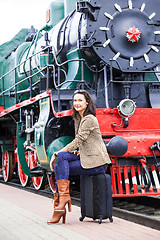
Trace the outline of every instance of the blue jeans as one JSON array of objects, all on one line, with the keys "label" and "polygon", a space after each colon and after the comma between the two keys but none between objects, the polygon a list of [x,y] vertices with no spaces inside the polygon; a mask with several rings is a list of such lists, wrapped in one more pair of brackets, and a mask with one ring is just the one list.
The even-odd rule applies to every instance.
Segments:
[{"label": "blue jeans", "polygon": [[59,152],[57,155],[57,162],[54,168],[56,181],[60,179],[64,179],[68,180],[70,174],[75,175],[93,175],[101,173],[103,173],[107,170],[107,166],[99,166],[94,168],[86,169],[82,168],[80,161],[80,157],[73,153],[65,152]]}]

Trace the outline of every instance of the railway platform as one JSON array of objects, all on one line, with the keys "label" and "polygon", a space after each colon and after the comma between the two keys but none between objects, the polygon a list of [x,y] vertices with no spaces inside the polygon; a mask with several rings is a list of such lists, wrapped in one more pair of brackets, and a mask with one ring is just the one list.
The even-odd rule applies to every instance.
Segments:
[{"label": "railway platform", "polygon": [[45,222],[50,218],[53,210],[52,199],[20,189],[0,183],[0,239],[11,240],[21,240],[19,239],[28,240],[41,240],[45,239],[62,240],[94,240],[98,239],[105,240],[118,240],[124,239],[131,240],[144,240],[152,240],[152,239],[156,240],[160,239],[160,231],[130,222],[113,216],[114,223],[111,223],[108,219],[103,221],[101,225],[91,219],[85,218],[83,222],[79,221],[80,212],[80,208],[76,206],[72,205],[72,212],[68,213],[67,214],[66,224],[58,223],[49,225]]}]

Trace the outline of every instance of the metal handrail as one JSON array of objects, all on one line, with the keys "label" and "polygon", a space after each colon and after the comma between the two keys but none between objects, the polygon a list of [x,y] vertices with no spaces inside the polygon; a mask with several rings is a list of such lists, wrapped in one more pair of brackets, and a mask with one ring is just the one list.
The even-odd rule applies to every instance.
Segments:
[{"label": "metal handrail", "polygon": [[5,74],[1,76],[3,77],[0,77],[0,80],[7,75],[13,71],[17,68],[21,66],[21,65],[25,63],[31,58],[35,56],[49,48],[49,46],[47,46],[47,47],[36,53],[29,57],[24,61],[19,64],[8,72]]},{"label": "metal handrail", "polygon": [[48,67],[46,66],[37,72],[23,79],[15,84],[9,88],[5,90],[1,93],[0,92],[0,96],[9,91],[13,88],[19,84],[23,82],[31,77],[33,77],[44,70],[45,69]]},{"label": "metal handrail", "polygon": [[[54,60],[56,64],[57,67],[62,67],[64,65],[69,63],[70,62],[77,61],[81,62],[81,73],[82,79],[80,80],[74,80],[76,82],[80,82],[83,83],[84,81],[84,73],[83,64],[85,61],[85,59],[78,59],[68,60],[64,62],[59,64],[57,60],[55,49],[52,45],[52,47]],[[5,90],[0,93],[0,97],[3,96],[4,96],[4,94],[17,86],[27,80],[30,79],[49,67],[53,67],[53,68],[55,72],[55,66],[52,64],[47,64],[47,65],[35,73],[31,74],[25,78],[20,81],[19,81],[11,86],[11,87]],[[4,77],[5,77],[17,69],[22,65],[26,63],[27,61],[31,61],[32,58],[40,53],[45,51],[46,50],[50,48],[50,46],[48,46],[46,47],[29,57],[12,69],[0,77],[0,81],[2,80],[3,82]],[[57,85],[56,86],[55,79],[54,80],[54,84],[56,89],[61,87],[64,84],[68,82],[72,82],[73,80],[69,80],[65,81],[64,82]],[[31,68],[30,71],[31,73]],[[17,94],[19,93],[18,91]]]},{"label": "metal handrail", "polygon": [[[54,73],[54,78],[53,79],[55,88],[58,89],[65,84],[69,82],[85,83],[84,78],[84,69],[83,64],[85,61],[86,60],[82,58],[80,59],[76,59],[68,60],[64,62],[59,64],[57,60],[55,48],[53,47],[52,46],[53,52],[53,54],[55,62],[57,67],[61,67],[70,62],[81,62],[81,80],[67,80],[61,83],[58,83],[58,85],[56,84],[55,79],[55,75]],[[53,65],[49,65],[53,67],[54,72],[55,72],[55,66]],[[81,87],[84,88],[84,86]]]},{"label": "metal handrail", "polygon": [[[27,61],[31,61],[32,58],[37,55],[49,48],[49,46],[46,47],[36,53],[32,54],[33,55],[29,57],[22,62],[6,73],[0,77],[0,81],[2,80],[3,82],[4,77],[5,77],[17,69],[22,65],[26,63]],[[18,82],[13,85],[9,88],[5,90],[4,90],[0,93],[0,97],[5,94],[5,93],[9,91],[18,85],[27,80],[35,76],[39,73],[40,73],[45,69],[48,67],[46,66],[44,67],[35,73],[31,75],[30,75]],[[29,67],[31,68],[31,66]],[[30,70],[31,73],[31,69]]]}]

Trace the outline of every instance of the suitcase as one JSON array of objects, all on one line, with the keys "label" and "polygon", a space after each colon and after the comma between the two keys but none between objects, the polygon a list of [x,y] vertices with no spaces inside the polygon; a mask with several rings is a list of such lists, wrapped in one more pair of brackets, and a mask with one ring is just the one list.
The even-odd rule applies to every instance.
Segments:
[{"label": "suitcase", "polygon": [[110,222],[113,222],[112,213],[113,204],[112,197],[112,190],[111,179],[110,175],[106,174],[99,174],[95,175],[84,175],[80,177],[80,185],[81,191],[80,189],[81,205],[81,216],[79,219],[81,222],[86,217],[94,218],[92,219],[94,220],[98,219],[98,223],[102,223],[102,219],[106,219],[109,218]]}]

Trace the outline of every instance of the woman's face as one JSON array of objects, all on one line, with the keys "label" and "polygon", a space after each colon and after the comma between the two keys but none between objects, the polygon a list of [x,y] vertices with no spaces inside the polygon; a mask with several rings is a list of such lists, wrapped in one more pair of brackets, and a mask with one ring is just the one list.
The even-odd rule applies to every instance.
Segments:
[{"label": "woman's face", "polygon": [[73,100],[73,106],[76,111],[78,111],[81,116],[82,116],[88,104],[88,102],[86,100],[84,95],[82,94],[77,93],[77,94],[74,95]]}]

